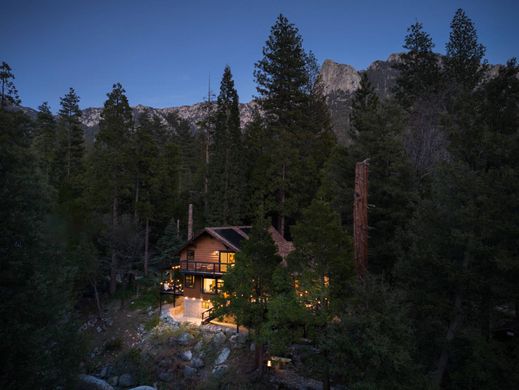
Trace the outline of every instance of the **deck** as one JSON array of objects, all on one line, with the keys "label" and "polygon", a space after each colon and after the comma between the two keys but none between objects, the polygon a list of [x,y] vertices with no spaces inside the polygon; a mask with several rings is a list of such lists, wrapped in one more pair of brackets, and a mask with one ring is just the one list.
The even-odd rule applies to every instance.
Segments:
[{"label": "deck", "polygon": [[227,272],[230,267],[232,267],[232,264],[213,262],[193,260],[180,260],[180,269],[181,273],[186,274],[211,275],[217,276],[222,275]]}]

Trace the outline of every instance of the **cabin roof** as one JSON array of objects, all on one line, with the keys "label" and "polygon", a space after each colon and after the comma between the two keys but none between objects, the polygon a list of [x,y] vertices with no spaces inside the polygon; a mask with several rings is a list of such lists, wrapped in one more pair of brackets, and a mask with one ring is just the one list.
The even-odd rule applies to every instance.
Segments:
[{"label": "cabin roof", "polygon": [[[193,238],[187,242],[178,250],[177,254],[178,254],[198,240],[202,236],[206,234],[221,242],[229,249],[238,252],[241,250],[243,239],[248,240],[252,227],[250,226],[224,226],[222,227],[206,227],[193,236]],[[278,254],[284,258],[294,249],[292,242],[285,240],[275,228],[271,226],[268,230],[272,238],[278,249]]]}]

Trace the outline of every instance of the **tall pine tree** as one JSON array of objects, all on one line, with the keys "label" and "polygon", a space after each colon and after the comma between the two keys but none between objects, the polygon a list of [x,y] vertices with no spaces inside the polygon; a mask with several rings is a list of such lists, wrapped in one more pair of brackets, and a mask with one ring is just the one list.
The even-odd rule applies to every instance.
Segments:
[{"label": "tall pine tree", "polygon": [[111,214],[110,229],[110,293],[115,293],[119,261],[115,240],[115,236],[119,221],[123,200],[128,196],[131,186],[131,166],[132,158],[130,154],[131,148],[130,141],[133,129],[132,112],[123,88],[121,84],[117,83],[113,87],[111,92],[107,94],[108,98],[104,104],[99,129],[94,146],[91,164],[90,178],[92,182],[91,193],[98,210],[103,213]]},{"label": "tall pine tree", "polygon": [[208,191],[209,207],[208,222],[213,225],[236,225],[241,223],[245,193],[243,151],[243,144],[240,123],[239,103],[230,68],[227,66],[224,71],[217,103],[213,140],[210,150]]},{"label": "tall pine tree", "polygon": [[2,110],[11,105],[17,106],[20,105],[21,101],[18,95],[18,93],[13,81],[15,77],[10,66],[6,62],[2,61],[2,65],[0,67],[0,108]]},{"label": "tall pine tree", "polygon": [[46,177],[48,182],[56,184],[54,175],[52,173],[57,150],[57,134],[56,123],[53,115],[47,102],[44,102],[39,108],[37,116],[35,134],[33,142],[33,146],[38,157],[40,167],[44,176]]},{"label": "tall pine tree", "polygon": [[263,49],[263,58],[256,63],[254,72],[259,96],[257,100],[265,116],[266,127],[268,131],[266,139],[270,156],[270,166],[265,173],[269,176],[268,196],[273,207],[266,211],[277,218],[277,229],[284,235],[287,229],[287,217],[289,223],[295,219],[302,209],[310,203],[319,185],[319,172],[330,153],[333,142],[328,112],[312,70],[316,68],[314,56],[307,54],[303,48],[302,39],[297,28],[281,14],[271,29],[271,33]]},{"label": "tall pine tree", "polygon": [[73,88],[70,88],[68,93],[62,98],[60,98],[60,109],[58,115],[58,148],[57,157],[55,161],[58,177],[58,181],[57,185],[60,190],[60,198],[63,203],[77,198],[80,194],[81,190],[81,175],[83,174],[84,140],[84,133],[80,122],[81,112],[79,105],[79,97]]}]

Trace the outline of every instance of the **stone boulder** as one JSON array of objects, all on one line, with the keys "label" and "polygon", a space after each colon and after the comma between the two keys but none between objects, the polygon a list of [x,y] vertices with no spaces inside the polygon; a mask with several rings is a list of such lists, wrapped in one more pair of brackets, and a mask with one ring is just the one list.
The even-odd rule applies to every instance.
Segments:
[{"label": "stone boulder", "polygon": [[137,386],[139,387],[135,387],[128,390],[156,390],[156,388],[155,387],[147,386]]},{"label": "stone boulder", "polygon": [[213,338],[213,342],[215,345],[219,345],[223,344],[226,340],[226,337],[224,333],[223,332],[219,332],[215,334]]},{"label": "stone boulder", "polygon": [[189,350],[185,351],[183,351],[180,355],[181,360],[185,361],[189,361],[191,360],[193,355],[191,351]]},{"label": "stone boulder", "polygon": [[165,382],[170,382],[174,380],[174,373],[170,370],[162,372],[161,372],[158,377],[160,381]]},{"label": "stone boulder", "polygon": [[189,366],[185,366],[183,370],[183,374],[185,378],[191,378],[197,374],[197,370],[194,368]]},{"label": "stone boulder", "polygon": [[110,384],[103,380],[99,378],[89,375],[82,374],[79,377],[78,389],[81,390],[115,390]]},{"label": "stone boulder", "polygon": [[186,332],[185,332],[175,339],[176,343],[177,343],[184,346],[189,345],[194,339],[194,338],[190,333]]},{"label": "stone boulder", "polygon": [[166,358],[161,360],[160,360],[159,364],[158,362],[159,367],[163,368],[167,368],[172,366],[173,363],[171,359]]},{"label": "stone boulder", "polygon": [[228,358],[230,354],[230,349],[226,347],[221,350],[216,360],[215,361],[215,366],[222,365]]},{"label": "stone boulder", "polygon": [[204,361],[200,357],[196,357],[192,359],[191,363],[191,367],[196,368],[196,369],[203,368],[205,365]]},{"label": "stone boulder", "polygon": [[194,348],[193,348],[195,352],[199,352],[201,351],[203,347],[203,343],[201,339],[200,341],[199,341],[195,344]]},{"label": "stone boulder", "polygon": [[247,335],[246,335],[242,333],[238,333],[231,336],[229,339],[230,342],[234,349],[235,348],[240,348],[244,346],[247,340]]},{"label": "stone boulder", "polygon": [[119,377],[119,380],[118,385],[121,387],[130,387],[135,385],[135,381],[132,375],[128,373],[125,373]]},{"label": "stone boulder", "polygon": [[112,370],[111,366],[103,366],[100,371],[99,376],[102,378],[108,378],[110,375],[112,371]]},{"label": "stone boulder", "polygon": [[219,377],[226,373],[228,369],[228,366],[226,365],[218,365],[213,368],[212,373],[214,376]]}]

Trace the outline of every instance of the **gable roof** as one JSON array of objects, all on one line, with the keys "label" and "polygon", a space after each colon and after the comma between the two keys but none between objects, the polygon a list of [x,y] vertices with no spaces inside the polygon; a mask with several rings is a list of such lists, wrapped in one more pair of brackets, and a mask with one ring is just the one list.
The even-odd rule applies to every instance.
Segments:
[{"label": "gable roof", "polygon": [[[206,227],[200,231],[177,251],[177,255],[189,246],[194,244],[199,238],[205,234],[209,235],[223,244],[229,249],[238,252],[241,250],[243,240],[248,240],[252,227],[250,226],[226,226],[222,227]],[[272,238],[278,249],[278,254],[284,258],[294,249],[293,243],[284,239],[281,235],[272,225],[268,230]]]}]

